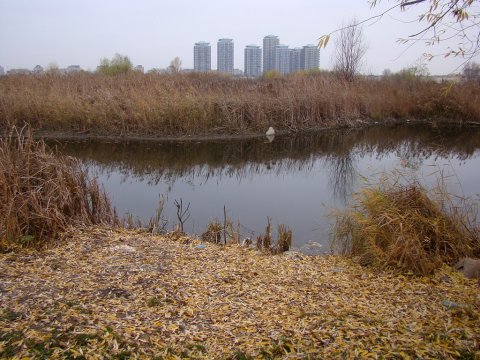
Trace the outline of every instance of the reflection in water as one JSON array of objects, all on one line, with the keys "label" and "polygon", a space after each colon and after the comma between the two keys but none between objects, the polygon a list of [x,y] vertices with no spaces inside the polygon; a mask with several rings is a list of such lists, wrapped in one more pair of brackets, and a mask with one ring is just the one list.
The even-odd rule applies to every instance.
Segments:
[{"label": "reflection in water", "polygon": [[345,205],[348,201],[353,190],[355,175],[354,161],[351,153],[347,153],[347,154],[334,157],[326,156],[327,166],[330,170],[329,177],[329,185],[335,199]]},{"label": "reflection in water", "polygon": [[286,223],[293,229],[295,246],[312,240],[325,243],[327,226],[322,205],[338,206],[346,203],[357,184],[357,174],[366,174],[373,169],[388,168],[400,160],[423,167],[436,163],[450,162],[461,179],[463,173],[472,185],[464,187],[468,193],[479,192],[480,176],[474,169],[479,165],[480,129],[440,128],[417,126],[388,127],[343,131],[327,131],[309,134],[278,136],[270,143],[265,138],[203,142],[111,142],[91,141],[58,143],[59,148],[63,153],[77,157],[93,170],[105,185],[120,213],[128,211],[142,218],[148,218],[153,214],[159,194],[168,195],[166,211],[173,222],[173,200],[182,198],[186,202],[191,202],[192,223],[187,231],[201,232],[208,221],[215,217],[222,217],[224,204],[229,210],[229,216],[234,216],[247,227],[256,231],[263,230],[267,216],[273,217],[273,223]]}]

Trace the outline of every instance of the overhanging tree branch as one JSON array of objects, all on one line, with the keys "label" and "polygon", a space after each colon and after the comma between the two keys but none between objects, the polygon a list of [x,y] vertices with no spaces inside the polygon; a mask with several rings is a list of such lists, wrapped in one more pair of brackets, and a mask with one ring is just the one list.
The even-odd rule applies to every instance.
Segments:
[{"label": "overhanging tree branch", "polygon": [[[358,25],[366,23],[374,20],[380,20],[384,15],[393,11],[394,9],[399,8],[403,11],[409,11],[417,5],[424,3],[430,3],[429,9],[419,13],[418,21],[425,26],[419,31],[404,38],[399,40],[400,43],[415,43],[420,39],[424,41],[427,46],[438,46],[448,40],[457,39],[458,49],[453,50],[451,45],[447,44],[447,48],[442,55],[447,56],[452,55],[470,59],[480,54],[480,0],[394,0],[396,4],[378,14],[358,22]],[[325,47],[329,41],[332,34],[348,29],[350,25],[335,30],[326,35],[321,36],[318,41],[318,47]],[[382,0],[371,0],[371,8],[375,8]],[[434,56],[428,54],[427,59],[431,60]],[[451,19],[448,15],[452,15]]]}]

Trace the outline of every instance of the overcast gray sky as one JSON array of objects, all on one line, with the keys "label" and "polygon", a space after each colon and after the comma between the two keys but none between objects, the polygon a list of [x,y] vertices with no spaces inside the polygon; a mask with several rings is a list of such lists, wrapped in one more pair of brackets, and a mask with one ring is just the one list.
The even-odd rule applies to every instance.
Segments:
[{"label": "overcast gray sky", "polygon": [[[81,0],[0,0],[0,65],[7,69],[20,67],[31,68],[37,64],[44,66],[54,62],[61,68],[75,63],[86,69],[95,69],[102,57],[111,57],[116,53],[128,55],[134,64],[142,64],[146,69],[167,67],[172,59],[177,56],[181,58],[183,68],[193,68],[193,44],[198,41],[209,41],[212,46],[212,68],[216,68],[216,43],[219,38],[233,38],[235,43],[235,67],[243,70],[243,49],[248,44],[256,44],[261,46],[263,37],[270,34],[280,36],[280,43],[295,47],[317,42],[319,36],[331,31],[351,18],[364,19],[376,14],[395,3],[385,0],[376,8],[372,10],[367,0],[337,0],[333,1],[309,0],[288,1],[284,0],[245,0],[241,1],[213,0],[196,1],[192,0],[163,1],[157,0]],[[417,23],[404,23],[416,19],[417,11],[393,11],[374,24],[364,26],[365,39],[368,45],[363,72],[379,74],[386,68],[396,71],[418,63],[424,51],[441,52],[444,48],[432,49],[419,42],[404,53],[405,45],[399,45],[396,40],[415,32],[421,26]],[[426,64],[432,74],[445,74],[455,70],[462,60],[438,58]],[[321,68],[330,69],[332,42],[326,49],[321,51]]]}]

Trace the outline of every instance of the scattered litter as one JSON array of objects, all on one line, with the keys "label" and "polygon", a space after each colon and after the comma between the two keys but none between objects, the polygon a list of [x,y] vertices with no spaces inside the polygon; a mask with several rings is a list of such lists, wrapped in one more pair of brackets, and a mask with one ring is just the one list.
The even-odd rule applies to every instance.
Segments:
[{"label": "scattered litter", "polygon": [[132,253],[136,252],[136,250],[134,247],[124,244],[119,244],[121,245],[116,245],[111,247],[110,250],[115,252],[119,252]]},{"label": "scattered litter", "polygon": [[291,259],[302,259],[304,256],[304,254],[300,253],[297,251],[290,250],[283,253],[283,257],[284,256]]},{"label": "scattered litter", "polygon": [[448,300],[444,300],[442,303],[442,305],[448,309],[455,308],[460,308],[465,307],[465,305],[457,303],[457,302],[450,301]]}]

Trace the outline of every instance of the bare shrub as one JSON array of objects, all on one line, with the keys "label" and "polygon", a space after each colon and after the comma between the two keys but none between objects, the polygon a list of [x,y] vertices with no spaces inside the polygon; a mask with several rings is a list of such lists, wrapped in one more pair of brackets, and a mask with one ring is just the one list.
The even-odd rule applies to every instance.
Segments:
[{"label": "bare shrub", "polygon": [[466,81],[470,81],[480,83],[480,64],[473,62],[468,62],[463,69],[463,76]]},{"label": "bare shrub", "polygon": [[335,48],[333,57],[334,63],[334,70],[345,80],[352,81],[359,71],[362,61],[367,49],[364,41],[362,27],[358,25],[355,19],[345,26],[342,26],[342,28],[337,35],[335,39]]}]

